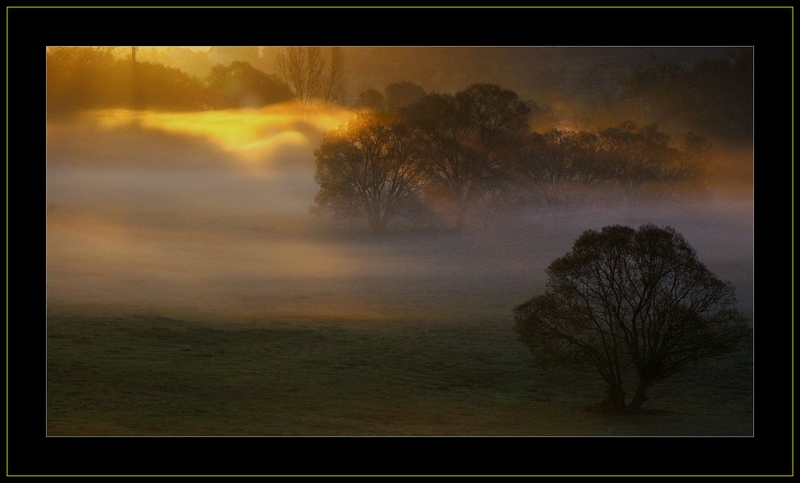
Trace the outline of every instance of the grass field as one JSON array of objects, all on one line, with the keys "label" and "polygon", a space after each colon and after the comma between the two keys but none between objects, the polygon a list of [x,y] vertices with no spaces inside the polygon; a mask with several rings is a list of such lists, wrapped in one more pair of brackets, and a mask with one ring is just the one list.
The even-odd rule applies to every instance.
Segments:
[{"label": "grass field", "polygon": [[565,436],[576,435],[753,435],[752,360],[746,353],[729,360],[704,363],[653,388],[644,415],[619,417],[588,412],[584,409],[603,397],[604,386],[595,373],[558,370],[544,372],[533,367],[528,353],[506,322],[356,326],[337,323],[259,323],[214,325],[155,317],[102,318],[55,316],[48,319],[48,435],[315,435],[438,435],[462,436],[479,435]]}]

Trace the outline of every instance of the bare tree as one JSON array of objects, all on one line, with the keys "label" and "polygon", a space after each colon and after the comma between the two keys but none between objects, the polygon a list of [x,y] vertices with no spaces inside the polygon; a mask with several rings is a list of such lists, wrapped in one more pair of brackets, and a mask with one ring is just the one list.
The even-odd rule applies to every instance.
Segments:
[{"label": "bare tree", "polygon": [[326,73],[326,62],[321,47],[286,47],[279,51],[276,62],[278,74],[293,90],[301,105],[306,106],[314,99],[319,99],[329,104],[345,101],[347,88],[344,69],[345,61],[343,50],[338,47],[332,47],[330,63],[328,63]]},{"label": "bare tree", "polygon": [[327,73],[322,86],[321,98],[327,104],[342,103],[346,100],[347,88],[344,69],[345,69],[345,62],[344,53],[342,49],[338,47],[332,47],[331,52],[331,59]]},{"label": "bare tree", "polygon": [[301,105],[306,106],[316,97],[323,87],[325,62],[320,47],[286,47],[279,52],[277,59],[277,70],[280,76],[293,90]]}]

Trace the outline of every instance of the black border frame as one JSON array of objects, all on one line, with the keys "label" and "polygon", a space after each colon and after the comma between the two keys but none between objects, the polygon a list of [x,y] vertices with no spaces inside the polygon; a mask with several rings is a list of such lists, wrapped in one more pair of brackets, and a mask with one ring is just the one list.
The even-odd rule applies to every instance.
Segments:
[{"label": "black border frame", "polygon": [[[7,476],[52,475],[260,475],[523,475],[527,476],[696,475],[717,476],[794,475],[793,348],[793,227],[793,7],[727,7],[423,8],[108,8],[6,7],[7,100],[6,235]],[[45,397],[45,313],[35,300],[41,296],[31,281],[40,269],[42,234],[33,228],[41,217],[44,128],[44,46],[49,45],[215,45],[221,40],[240,45],[452,45],[755,46],[755,153],[763,167],[756,170],[757,211],[765,217],[759,225],[755,245],[760,268],[755,355],[755,436],[741,437],[465,438],[94,438],[46,437],[44,421]]]}]

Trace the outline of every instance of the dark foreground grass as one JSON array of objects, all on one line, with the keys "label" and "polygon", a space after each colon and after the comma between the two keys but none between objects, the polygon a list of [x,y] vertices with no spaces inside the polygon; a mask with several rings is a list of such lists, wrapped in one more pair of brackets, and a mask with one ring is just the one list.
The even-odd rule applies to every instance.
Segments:
[{"label": "dark foreground grass", "polygon": [[555,370],[545,372],[532,367],[530,355],[511,330],[511,322],[361,325],[265,323],[207,324],[156,317],[103,317],[51,316],[48,320],[47,435],[208,435],[212,436],[333,435],[507,436],[753,435],[752,359],[748,353],[732,359],[704,363],[653,388],[642,415],[614,417],[586,410],[603,397],[604,387],[596,373]]}]

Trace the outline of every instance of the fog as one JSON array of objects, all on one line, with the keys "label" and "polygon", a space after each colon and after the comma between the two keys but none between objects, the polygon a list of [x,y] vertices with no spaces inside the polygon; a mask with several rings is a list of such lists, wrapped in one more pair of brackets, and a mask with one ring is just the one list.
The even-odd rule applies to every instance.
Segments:
[{"label": "fog", "polygon": [[553,259],[566,253],[580,232],[614,223],[636,226],[646,222],[673,226],[695,247],[701,260],[717,275],[734,283],[741,308],[749,313],[753,306],[753,196],[747,162],[752,163],[752,153],[717,150],[716,173],[742,172],[736,184],[721,184],[722,176],[712,176],[711,195],[699,205],[643,206],[641,212],[593,209],[558,218],[533,211],[483,224],[476,221],[463,233],[397,224],[380,237],[309,213],[317,188],[314,178],[314,155],[324,132],[344,122],[351,112],[336,109],[298,111],[282,104],[257,110],[230,110],[195,113],[135,112],[122,109],[88,111],[68,119],[52,120],[47,124],[46,221],[47,253],[46,274],[48,314],[85,313],[126,316],[150,314],[201,321],[226,322],[270,321],[358,323],[509,322],[512,308],[544,289],[546,267]]}]

